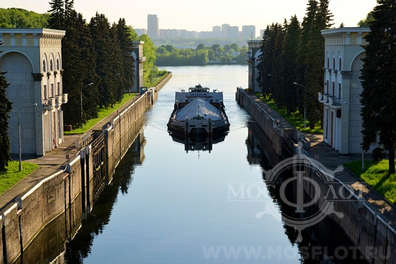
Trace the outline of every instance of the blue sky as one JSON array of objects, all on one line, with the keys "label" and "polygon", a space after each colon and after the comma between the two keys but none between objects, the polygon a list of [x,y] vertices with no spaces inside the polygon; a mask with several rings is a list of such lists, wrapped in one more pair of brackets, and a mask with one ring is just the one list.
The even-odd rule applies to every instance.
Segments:
[{"label": "blue sky", "polygon": [[[76,9],[83,14],[86,18],[90,18],[97,11],[105,13],[110,20],[114,21],[121,17],[125,17],[128,23],[136,28],[146,28],[146,15],[152,13],[159,15],[160,24],[160,28],[183,28],[191,30],[210,30],[213,25],[220,25],[224,23],[228,23],[234,25],[256,25],[258,31],[273,22],[282,22],[284,18],[288,18],[296,13],[300,20],[304,16],[307,0],[200,0],[198,1],[186,0],[96,0],[75,0]],[[338,25],[342,22],[347,26],[355,26],[360,19],[364,18],[369,11],[375,6],[377,0],[330,0],[330,7],[335,16],[335,24]],[[44,12],[48,10],[48,0],[1,0],[0,7],[4,8],[11,7],[16,7],[23,8],[39,12]]]}]

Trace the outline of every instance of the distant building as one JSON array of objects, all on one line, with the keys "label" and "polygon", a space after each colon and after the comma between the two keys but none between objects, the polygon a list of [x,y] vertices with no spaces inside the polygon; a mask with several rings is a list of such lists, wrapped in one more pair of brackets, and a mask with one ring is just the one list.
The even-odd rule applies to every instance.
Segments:
[{"label": "distant building", "polygon": [[159,26],[159,21],[157,15],[151,15],[149,14],[147,18],[148,19],[148,23],[147,32],[148,36],[152,39],[159,39],[160,35]]},{"label": "distant building", "polygon": [[18,154],[18,123],[21,123],[21,138],[22,154],[41,156],[57,147],[62,143],[64,138],[63,129],[63,116],[62,105],[68,102],[68,95],[63,93],[62,80],[62,56],[61,43],[65,33],[64,31],[48,29],[0,29],[0,40],[5,43],[0,48],[0,70],[5,73],[5,77],[10,85],[7,90],[7,96],[13,105],[9,123],[9,134],[12,154]]},{"label": "distant building", "polygon": [[145,29],[134,29],[137,35],[140,36],[146,34],[147,34],[147,30]]},{"label": "distant building", "polygon": [[324,141],[342,154],[358,153],[362,153],[362,136],[361,132],[362,128],[361,105],[360,101],[362,90],[363,90],[360,78],[363,65],[364,51],[362,45],[366,44],[364,37],[370,30],[367,28],[345,28],[323,30],[322,34],[325,40],[325,62],[324,89],[323,93],[319,93],[319,100],[323,105],[323,110]]},{"label": "distant building", "polygon": [[242,27],[242,38],[248,40],[256,39],[256,27],[253,25],[245,25],[243,26]]},{"label": "distant building", "polygon": [[239,33],[239,27],[237,26],[231,26],[229,29],[228,36],[226,37],[233,39],[239,39],[240,36],[239,35],[240,31]]},{"label": "distant building", "polygon": [[249,87],[248,88],[255,92],[262,92],[262,90],[260,86],[259,79],[260,73],[258,67],[260,63],[260,58],[262,53],[261,48],[263,44],[263,40],[252,40],[248,41],[248,68],[249,74],[248,83]]}]

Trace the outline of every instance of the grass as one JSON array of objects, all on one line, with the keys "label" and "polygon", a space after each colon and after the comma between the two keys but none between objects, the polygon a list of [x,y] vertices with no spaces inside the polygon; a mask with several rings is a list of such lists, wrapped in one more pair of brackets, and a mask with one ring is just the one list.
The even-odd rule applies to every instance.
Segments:
[{"label": "grass", "polygon": [[168,71],[162,70],[163,71],[159,71],[157,75],[155,77],[151,78],[151,79],[148,84],[149,84],[148,87],[154,87],[158,85],[168,74]]},{"label": "grass", "polygon": [[309,127],[309,122],[305,120],[305,128],[304,125],[304,118],[303,114],[298,111],[292,113],[288,113],[286,108],[282,108],[278,107],[274,99],[269,96],[263,96],[263,95],[259,93],[255,95],[270,107],[277,112],[283,117],[292,125],[298,129],[300,131],[304,133],[321,134],[323,134],[323,130],[321,127],[321,122],[319,122],[312,128]]},{"label": "grass", "polygon": [[378,192],[382,194],[388,200],[393,203],[396,203],[396,173],[388,176],[389,172],[389,165],[388,160],[383,160],[379,162],[367,161],[365,165],[366,169],[362,171],[361,165],[361,161],[355,161],[345,164],[344,166],[351,170],[354,174],[358,176],[371,186]]},{"label": "grass", "polygon": [[26,162],[22,162],[22,170],[21,172],[17,171],[19,170],[19,162],[17,161],[10,161],[8,165],[7,170],[6,172],[1,172],[0,175],[0,195],[2,194],[8,190],[18,182],[22,179],[34,172],[35,170],[39,168],[40,167],[36,164]]},{"label": "grass", "polygon": [[135,97],[137,95],[134,93],[126,93],[125,95],[124,93],[122,100],[112,106],[111,106],[104,108],[99,108],[98,111],[98,116],[95,118],[88,120],[83,126],[70,131],[64,131],[65,135],[68,135],[83,134],[90,130],[93,127],[99,122],[113,113],[127,102]]}]

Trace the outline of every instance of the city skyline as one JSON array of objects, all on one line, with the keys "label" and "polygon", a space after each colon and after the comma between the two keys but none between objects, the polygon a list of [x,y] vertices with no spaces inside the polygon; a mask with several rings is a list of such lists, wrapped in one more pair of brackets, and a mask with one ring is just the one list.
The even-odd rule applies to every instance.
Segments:
[{"label": "city skyline", "polygon": [[[82,13],[86,19],[90,19],[96,12],[103,13],[108,17],[111,22],[115,22],[121,17],[125,18],[128,24],[136,28],[147,28],[147,14],[157,14],[161,19],[161,29],[185,29],[191,31],[211,31],[214,25],[230,24],[239,25],[254,25],[258,31],[264,28],[269,24],[276,22],[282,23],[285,18],[287,19],[296,14],[300,21],[304,17],[307,1],[305,0],[281,0],[273,2],[269,5],[265,2],[257,0],[231,2],[223,0],[213,1],[203,0],[199,6],[192,6],[187,2],[179,0],[170,0],[166,2],[160,2],[153,0],[140,1],[114,0],[110,7],[108,1],[102,0],[96,0],[94,5],[91,1],[77,1],[75,3],[76,10]],[[372,10],[376,3],[376,0],[352,0],[348,1],[338,0],[332,0],[330,3],[330,9],[334,15],[334,25],[338,26],[343,22],[345,26],[356,26],[358,22],[366,16],[368,12]],[[26,9],[41,13],[48,11],[49,7],[48,0],[2,0],[1,8],[8,8],[13,7]]]}]

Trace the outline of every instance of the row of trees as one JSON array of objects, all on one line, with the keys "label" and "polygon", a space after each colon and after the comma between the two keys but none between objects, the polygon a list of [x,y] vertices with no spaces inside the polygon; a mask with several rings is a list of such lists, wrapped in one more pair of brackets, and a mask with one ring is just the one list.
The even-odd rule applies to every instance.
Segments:
[{"label": "row of trees", "polygon": [[373,143],[377,143],[378,138],[388,152],[389,164],[389,174],[395,173],[396,126],[396,23],[396,5],[394,0],[381,0],[372,12],[368,15],[366,20],[361,22],[362,25],[368,25],[371,31],[367,34],[366,39],[368,44],[364,46],[365,52],[364,65],[362,71],[362,81],[363,91],[361,101],[363,107],[362,111],[363,125],[363,147],[367,151]]},{"label": "row of trees", "polygon": [[40,28],[47,27],[48,23],[48,14],[41,14],[26,10],[17,8],[0,8],[0,28]]},{"label": "row of trees", "polygon": [[[51,9],[48,23],[50,28],[66,30],[66,34],[62,43],[63,70],[64,68],[63,81],[64,92],[69,94],[70,100],[64,107],[65,124],[80,125],[88,120],[97,116],[98,107],[106,107],[121,100],[123,93],[133,85],[133,59],[131,55],[133,41],[136,35],[126,24],[124,19],[120,19],[117,23],[111,25],[105,15],[98,14],[87,24],[82,15],[74,11],[73,0],[52,0],[50,3]],[[82,114],[80,107],[80,95],[83,99]]]},{"label": "row of trees", "polygon": [[260,69],[260,81],[264,94],[272,96],[279,107],[285,107],[290,112],[306,110],[307,118],[312,128],[321,120],[321,107],[317,100],[317,93],[321,91],[323,86],[324,45],[324,41],[321,35],[321,30],[328,28],[332,25],[332,15],[329,9],[329,0],[309,0],[308,3],[305,16],[301,24],[295,16],[291,17],[289,21],[285,20],[283,24],[274,23],[266,28],[263,41]]},{"label": "row of trees", "polygon": [[246,46],[240,48],[237,44],[226,45],[222,46],[218,44],[212,45],[211,47],[207,47],[200,43],[195,49],[178,49],[170,45],[160,46],[157,50],[157,65],[162,66],[170,66],[193,65],[222,64],[246,64],[246,59],[248,50]]}]

